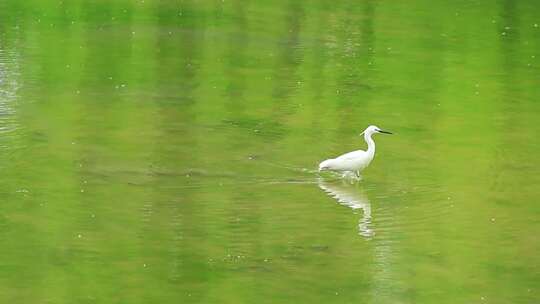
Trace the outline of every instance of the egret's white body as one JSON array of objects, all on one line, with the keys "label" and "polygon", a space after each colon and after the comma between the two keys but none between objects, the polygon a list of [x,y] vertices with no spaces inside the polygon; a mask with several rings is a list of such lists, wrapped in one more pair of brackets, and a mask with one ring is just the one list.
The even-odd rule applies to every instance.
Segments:
[{"label": "egret's white body", "polygon": [[393,134],[387,131],[384,131],[375,126],[370,126],[363,132],[364,138],[368,146],[367,151],[359,150],[350,152],[332,159],[327,159],[319,164],[319,171],[330,170],[330,171],[353,172],[358,176],[366,168],[367,168],[373,159],[375,154],[375,143],[372,138],[372,134],[378,133]]}]

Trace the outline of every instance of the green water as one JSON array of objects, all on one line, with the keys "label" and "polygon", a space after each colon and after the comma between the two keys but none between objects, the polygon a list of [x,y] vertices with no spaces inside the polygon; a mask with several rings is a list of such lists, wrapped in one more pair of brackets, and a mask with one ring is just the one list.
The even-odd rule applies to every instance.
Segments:
[{"label": "green water", "polygon": [[[540,141],[540,4],[536,1],[188,1],[3,1],[0,7],[0,303],[540,303]],[[315,174],[318,161],[366,146],[358,135],[370,123],[398,134],[392,136],[376,135],[377,156],[358,183]]]}]

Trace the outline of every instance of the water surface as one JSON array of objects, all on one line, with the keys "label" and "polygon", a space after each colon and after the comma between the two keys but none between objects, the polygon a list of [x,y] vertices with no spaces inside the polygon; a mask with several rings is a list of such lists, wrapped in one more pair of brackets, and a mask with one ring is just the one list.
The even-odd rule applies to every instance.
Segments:
[{"label": "water surface", "polygon": [[[0,240],[0,303],[540,303],[540,213],[539,200],[540,132],[540,7],[536,1],[458,1],[453,3],[356,1],[275,1],[269,2],[221,1],[1,1],[0,5]],[[365,146],[358,134],[370,123],[395,132],[396,136],[376,136],[377,156],[359,183],[313,172],[320,160]]]}]

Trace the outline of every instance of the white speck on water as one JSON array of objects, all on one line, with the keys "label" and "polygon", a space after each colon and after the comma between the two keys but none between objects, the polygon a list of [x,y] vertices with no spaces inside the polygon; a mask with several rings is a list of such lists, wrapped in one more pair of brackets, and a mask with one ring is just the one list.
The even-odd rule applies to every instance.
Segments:
[{"label": "white speck on water", "polygon": [[80,192],[83,193],[84,191],[84,189],[81,189]]},{"label": "white speck on water", "polygon": [[495,222],[496,219],[495,218],[491,218],[491,221],[494,222]]},{"label": "white speck on water", "polygon": [[511,28],[507,26],[506,25],[505,29],[508,30]]},{"label": "white speck on water", "polygon": [[506,32],[502,32],[501,35],[504,35],[502,36],[506,35]]},{"label": "white speck on water", "polygon": [[134,32],[133,30],[132,35],[135,35],[135,31]]},{"label": "white speck on water", "polygon": [[15,191],[18,193],[27,193],[30,191],[26,189],[20,189]]},{"label": "white speck on water", "polygon": [[77,89],[76,94],[80,94],[80,91],[78,90]]},{"label": "white speck on water", "polygon": [[534,27],[537,28],[538,26],[537,22],[536,24],[535,22]]},{"label": "white speck on water", "polygon": [[94,218],[95,218],[95,214],[91,214],[91,217]]},{"label": "white speck on water", "polygon": [[82,238],[82,235],[80,234],[77,235],[78,238]]},{"label": "white speck on water", "polygon": [[530,57],[534,59],[535,57],[535,55],[533,55]]},{"label": "white speck on water", "polygon": [[475,95],[479,95],[479,92],[477,91],[476,90]]},{"label": "white speck on water", "polygon": [[486,299],[483,297],[481,297],[481,300],[484,301]]}]

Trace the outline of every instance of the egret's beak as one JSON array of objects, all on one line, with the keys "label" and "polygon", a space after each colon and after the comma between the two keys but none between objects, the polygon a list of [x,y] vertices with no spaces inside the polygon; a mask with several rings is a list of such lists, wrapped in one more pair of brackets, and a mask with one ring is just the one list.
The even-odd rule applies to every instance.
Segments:
[{"label": "egret's beak", "polygon": [[360,133],[359,136],[362,136],[363,135],[365,131],[364,131]]},{"label": "egret's beak", "polygon": [[380,130],[377,132],[385,134],[394,134],[388,131]]}]

